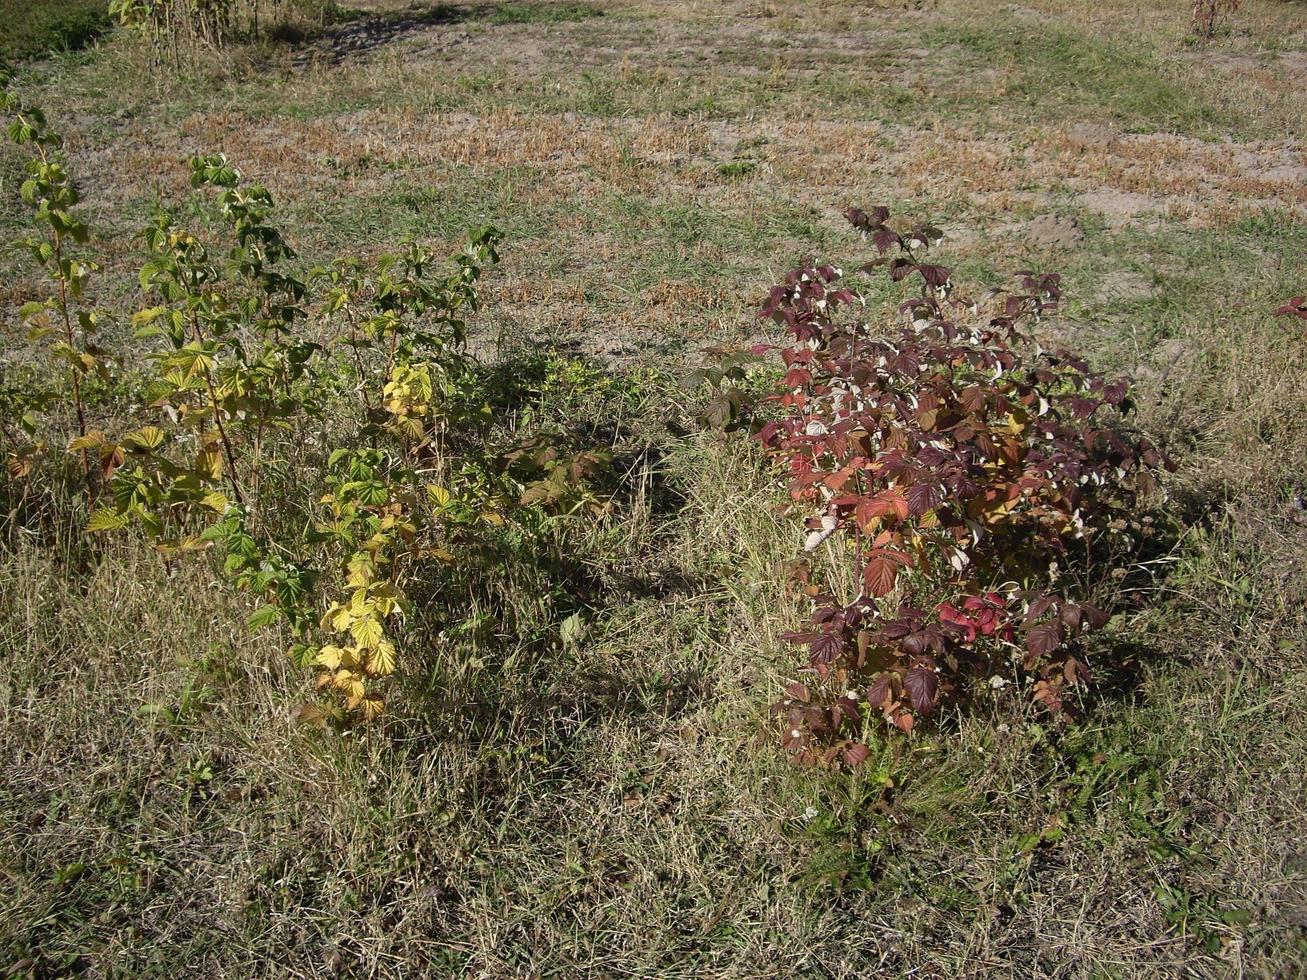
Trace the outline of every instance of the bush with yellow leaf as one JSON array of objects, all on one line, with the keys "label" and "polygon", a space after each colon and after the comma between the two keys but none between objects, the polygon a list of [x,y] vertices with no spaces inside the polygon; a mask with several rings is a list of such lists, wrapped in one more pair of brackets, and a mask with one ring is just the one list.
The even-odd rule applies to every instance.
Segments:
[{"label": "bush with yellow leaf", "polygon": [[[497,262],[498,231],[476,231],[445,272],[430,249],[414,243],[369,263],[349,257],[293,274],[294,249],[271,220],[274,201],[266,188],[250,184],[220,155],[190,160],[192,183],[227,235],[187,227],[161,209],[141,234],[146,254],[138,279],[144,301],[131,320],[152,370],[134,426],[92,423],[82,397],[82,378],[109,365],[91,339],[100,315],[77,305],[93,262],[74,257],[73,247],[88,241],[87,228],[71,211],[78,197],[57,153],[60,142],[40,114],[5,95],[14,140],[37,149],[23,192],[44,235],[25,243],[49,277],[50,297],[23,309],[35,340],[46,340],[75,407],[76,429],[67,447],[84,469],[89,533],[138,530],[166,557],[217,550],[229,579],[261,601],[249,620],[253,629],[283,624],[292,637],[290,653],[342,707],[329,709],[338,718],[372,719],[385,705],[374,683],[396,672],[410,603],[405,588],[413,579],[476,560],[478,537],[532,511],[602,510],[604,501],[587,484],[608,461],[602,452],[569,457],[571,466],[544,465],[542,479],[521,478],[521,449],[493,442],[487,393],[465,345],[467,319],[478,307],[477,284],[484,267]],[[41,409],[60,393],[36,384],[0,384],[0,402],[19,423],[5,428],[8,481],[25,493],[44,445]],[[534,516],[519,527],[539,530]]]}]

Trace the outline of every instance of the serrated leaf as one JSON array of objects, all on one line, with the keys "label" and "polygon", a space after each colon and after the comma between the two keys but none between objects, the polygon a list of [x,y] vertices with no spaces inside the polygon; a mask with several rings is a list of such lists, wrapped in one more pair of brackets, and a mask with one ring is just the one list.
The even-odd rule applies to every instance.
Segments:
[{"label": "serrated leaf", "polygon": [[86,532],[93,533],[121,529],[129,523],[130,519],[129,515],[110,508],[101,508],[91,514],[85,527]]},{"label": "serrated leaf", "polygon": [[247,625],[250,630],[257,630],[273,624],[281,616],[281,611],[277,606],[265,605],[258,609],[248,617]]},{"label": "serrated leaf", "polygon": [[396,650],[391,642],[381,639],[368,656],[368,668],[370,673],[378,676],[387,675],[395,671],[396,661]]},{"label": "serrated leaf", "polygon": [[111,444],[106,438],[103,432],[93,430],[85,435],[74,438],[69,442],[67,450],[70,454],[84,451],[98,451]]},{"label": "serrated leaf", "polygon": [[196,455],[195,468],[196,472],[205,480],[211,482],[216,482],[221,479],[224,471],[224,460],[222,452],[216,447],[205,447]]},{"label": "serrated leaf", "polygon": [[211,491],[201,498],[200,505],[219,514],[225,513],[230,505],[230,500],[225,494],[219,491]]},{"label": "serrated leaf", "polygon": [[150,425],[135,431],[122,438],[122,443],[126,448],[134,450],[146,450],[156,448],[162,444],[166,435],[163,429],[157,426]]},{"label": "serrated leaf", "polygon": [[586,632],[586,625],[582,615],[578,612],[572,614],[562,621],[560,625],[560,636],[564,649],[573,650],[577,648],[584,637]]},{"label": "serrated leaf", "polygon": [[313,663],[333,671],[341,666],[343,654],[342,648],[334,645],[324,645],[313,659]]},{"label": "serrated leaf", "polygon": [[870,750],[865,744],[859,743],[851,743],[843,747],[841,754],[844,762],[851,767],[857,767],[862,765],[866,761],[870,754]]},{"label": "serrated leaf", "polygon": [[302,724],[312,727],[321,727],[325,725],[328,717],[327,712],[320,705],[309,703],[303,703],[294,712],[294,719]]},{"label": "serrated leaf", "polygon": [[333,673],[331,682],[334,687],[350,700],[355,700],[363,697],[365,690],[364,680],[351,670],[342,668]]},{"label": "serrated leaf", "polygon": [[1047,656],[1063,644],[1063,633],[1061,625],[1056,620],[1032,628],[1028,633],[1026,639],[1027,650],[1034,658],[1042,658]]},{"label": "serrated leaf", "polygon": [[867,591],[873,596],[879,597],[887,595],[893,590],[896,584],[900,567],[899,563],[883,555],[877,555],[868,562],[864,571],[864,580]]},{"label": "serrated leaf", "polygon": [[375,559],[370,554],[363,552],[357,552],[350,557],[347,563],[347,585],[353,588],[363,588],[370,584],[375,577],[376,567]]},{"label": "serrated leaf", "polygon": [[384,631],[381,621],[373,615],[367,615],[353,621],[350,625],[350,632],[358,646],[362,648],[376,648],[384,636]]},{"label": "serrated leaf", "polygon": [[934,710],[939,686],[938,676],[932,668],[918,667],[908,671],[903,680],[904,687],[912,703],[913,708],[921,715],[928,715]]},{"label": "serrated leaf", "polygon": [[342,632],[349,628],[352,617],[350,609],[339,604],[335,604],[324,613],[321,622],[322,629],[329,632]]}]

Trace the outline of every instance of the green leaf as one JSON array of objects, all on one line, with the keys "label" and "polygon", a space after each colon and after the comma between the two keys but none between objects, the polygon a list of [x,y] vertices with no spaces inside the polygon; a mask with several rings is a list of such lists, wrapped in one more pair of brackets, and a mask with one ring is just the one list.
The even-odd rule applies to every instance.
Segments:
[{"label": "green leaf", "polygon": [[579,612],[571,615],[562,621],[560,628],[560,638],[565,649],[570,650],[576,649],[583,640],[587,631],[585,621]]},{"label": "green leaf", "polygon": [[151,425],[144,427],[129,434],[123,438],[123,445],[129,449],[142,451],[156,448],[163,443],[166,434],[160,427]]},{"label": "green leaf", "polygon": [[121,529],[129,523],[130,515],[110,508],[101,508],[92,513],[86,525],[85,530],[90,533]]},{"label": "green leaf", "polygon": [[206,494],[200,501],[201,506],[220,514],[225,512],[230,505],[229,499],[224,493],[217,491],[213,491]]},{"label": "green leaf", "polygon": [[268,626],[276,622],[280,617],[281,611],[277,606],[266,605],[261,607],[249,616],[247,623],[249,630],[257,630]]}]

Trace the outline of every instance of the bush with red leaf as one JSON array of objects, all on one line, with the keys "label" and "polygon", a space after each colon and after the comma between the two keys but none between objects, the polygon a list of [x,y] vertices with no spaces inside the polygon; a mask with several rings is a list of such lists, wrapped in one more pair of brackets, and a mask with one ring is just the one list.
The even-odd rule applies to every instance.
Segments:
[{"label": "bush with red leaf", "polygon": [[790,494],[809,513],[807,551],[830,546],[857,566],[858,595],[842,596],[810,580],[808,563],[800,563],[802,585],[814,604],[810,626],[787,637],[808,649],[810,683],[792,683],[774,710],[783,717],[786,747],[809,761],[859,763],[867,754],[857,737],[875,714],[906,732],[969,682],[1025,682],[1037,702],[1059,717],[1070,714],[1069,690],[1087,684],[1090,673],[1077,639],[1107,620],[1098,608],[1056,592],[1058,565],[1122,533],[1139,494],[1150,489],[1155,468],[1170,464],[1150,442],[1129,433],[1121,422],[1129,407],[1127,385],[1092,372],[1081,357],[1041,349],[1027,333],[1029,325],[1058,308],[1059,277],[1021,271],[1018,291],[993,291],[991,313],[955,296],[949,270],[922,260],[941,232],[928,226],[896,231],[884,207],[846,214],[882,256],[858,272],[885,267],[894,280],[916,282],[920,291],[899,307],[904,322],[893,336],[878,336],[856,315],[861,305],[856,282],[831,265],[803,264],[772,290],[760,314],[781,323],[794,341],[788,348],[758,347],[755,353],[779,352],[785,371],[779,416],[758,432],[763,444],[786,468]]},{"label": "bush with red leaf", "polygon": [[1194,0],[1191,15],[1191,27],[1194,33],[1206,38],[1211,38],[1215,34],[1218,22],[1224,16],[1228,16],[1238,10],[1241,0]]},{"label": "bush with red leaf", "polygon": [[1282,316],[1293,317],[1302,320],[1307,321],[1307,297],[1301,296],[1295,296],[1274,311],[1277,316]]}]

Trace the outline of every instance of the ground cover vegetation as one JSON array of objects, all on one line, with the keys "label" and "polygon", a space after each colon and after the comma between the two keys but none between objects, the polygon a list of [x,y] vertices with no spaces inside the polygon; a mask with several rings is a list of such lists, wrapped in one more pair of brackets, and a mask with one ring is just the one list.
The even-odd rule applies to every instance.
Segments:
[{"label": "ground cover vegetation", "polygon": [[172,3],[108,4],[92,28],[33,43],[29,18],[0,38],[19,67],[5,75],[3,185],[0,533],[0,719],[5,777],[0,793],[0,954],[10,975],[470,975],[849,976],[863,974],[1141,976],[1296,975],[1307,958],[1307,869],[1302,852],[1307,534],[1303,277],[1307,252],[1302,139],[1304,27],[1289,4],[1081,4],[786,7],[768,4]]},{"label": "ground cover vegetation", "polygon": [[24,2],[7,2],[0,5],[0,15],[6,23],[6,30],[0,40],[0,58],[7,62],[37,56],[50,51],[69,51],[83,47],[108,27],[110,20],[106,6],[97,0],[71,0],[71,2],[55,4],[31,4]]}]

